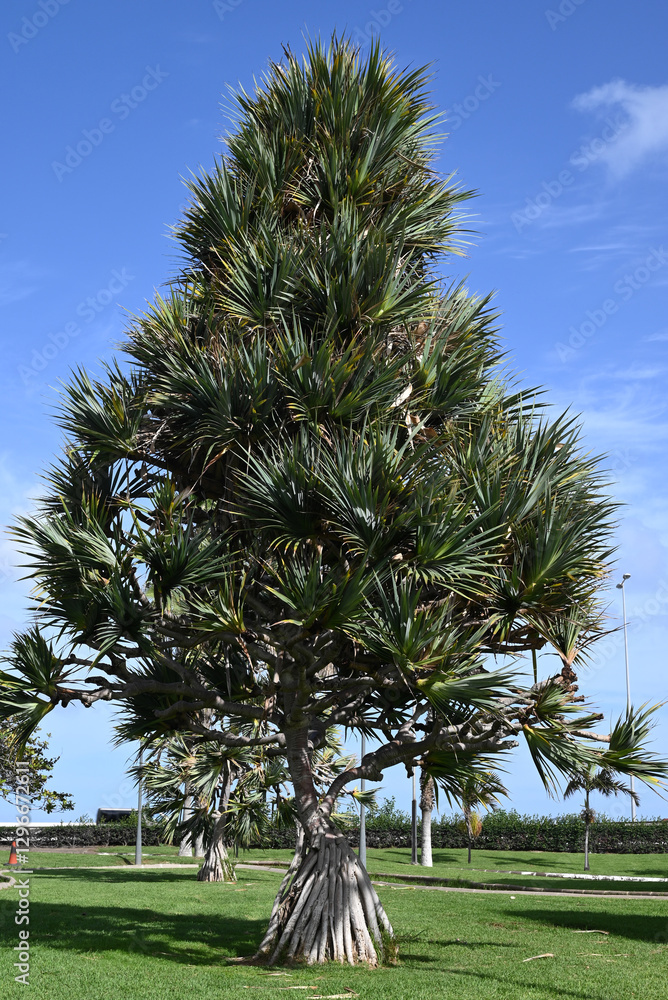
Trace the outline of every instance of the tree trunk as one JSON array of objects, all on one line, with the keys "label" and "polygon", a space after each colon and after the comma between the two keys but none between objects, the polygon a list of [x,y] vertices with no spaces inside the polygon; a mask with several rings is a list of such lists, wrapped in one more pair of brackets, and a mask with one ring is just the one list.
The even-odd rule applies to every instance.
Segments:
[{"label": "tree trunk", "polygon": [[434,780],[421,769],[421,798],[420,802],[422,818],[421,835],[421,853],[420,860],[422,866],[433,867],[432,850],[432,814],[434,802]]},{"label": "tree trunk", "polygon": [[353,964],[364,963],[373,966],[395,959],[396,949],[392,928],[366,871],[344,837],[318,802],[312,775],[306,730],[286,732],[287,753],[303,835],[303,844],[299,845],[275,901],[269,926],[256,957],[265,959],[270,964],[303,961],[310,965],[330,961]]},{"label": "tree trunk", "polygon": [[201,859],[205,857],[206,853],[204,845],[204,836],[201,832],[197,837],[195,841],[194,850],[194,855],[196,859]]},{"label": "tree trunk", "polygon": [[[192,842],[190,836],[187,834],[181,839],[178,853],[179,857],[192,857]],[[190,818],[192,811],[192,797],[186,785],[186,794],[184,803],[183,816],[184,821]]]},{"label": "tree trunk", "polygon": [[472,858],[472,842],[473,840],[471,818],[471,810],[466,808],[464,810],[468,841],[468,863],[471,864]]},{"label": "tree trunk", "polygon": [[204,863],[197,873],[197,880],[205,882],[236,882],[236,878],[234,866],[228,856],[224,840],[226,816],[222,814],[217,816],[212,838],[206,852]]},{"label": "tree trunk", "polygon": [[585,842],[584,846],[585,850],[584,865],[584,871],[590,871],[589,858],[589,832],[590,828],[589,805],[589,793],[587,789],[585,797]]},{"label": "tree trunk", "polygon": [[215,823],[210,842],[207,848],[204,863],[197,873],[197,880],[207,882],[236,882],[235,868],[228,855],[225,843],[225,837],[227,822],[227,812],[231,795],[232,779],[232,773],[228,762],[225,762],[221,772],[218,810],[215,814]]}]

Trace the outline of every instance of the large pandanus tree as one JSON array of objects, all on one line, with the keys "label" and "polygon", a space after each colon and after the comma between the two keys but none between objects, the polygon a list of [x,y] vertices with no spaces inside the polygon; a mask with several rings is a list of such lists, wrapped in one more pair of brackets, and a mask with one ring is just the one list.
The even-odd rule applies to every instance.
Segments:
[{"label": "large pandanus tree", "polygon": [[[608,572],[614,513],[597,460],[584,453],[572,418],[547,419],[533,395],[508,388],[489,301],[442,277],[462,252],[460,206],[467,195],[436,170],[436,115],[429,101],[424,70],[401,72],[377,46],[364,56],[349,41],[334,39],[330,45],[312,44],[302,62],[288,52],[254,89],[237,95],[235,125],[214,168],[190,184],[190,204],[174,232],[185,259],[169,290],[130,328],[124,359],[96,380],[80,370],[65,389],[60,420],[69,441],[34,516],[21,520],[14,532],[29,561],[38,599],[35,626],[16,639],[0,681],[3,712],[21,716],[25,734],[56,706],[109,700],[124,706],[127,737],[154,740],[176,732],[224,747],[256,747],[287,762],[305,842],[279,892],[258,959],[379,963],[396,954],[393,930],[369,877],[332,817],[338,795],[361,778],[376,781],[393,765],[489,758],[526,740],[546,783],[607,751],[612,769],[653,781],[666,771],[634,738],[633,716],[610,734],[592,732],[598,718],[573,695],[573,669],[534,683],[523,674],[518,656],[551,644],[566,665],[573,650],[559,647],[566,623],[578,620],[579,650],[600,627],[596,595]],[[313,759],[332,725],[365,732],[373,748],[319,791]]]}]

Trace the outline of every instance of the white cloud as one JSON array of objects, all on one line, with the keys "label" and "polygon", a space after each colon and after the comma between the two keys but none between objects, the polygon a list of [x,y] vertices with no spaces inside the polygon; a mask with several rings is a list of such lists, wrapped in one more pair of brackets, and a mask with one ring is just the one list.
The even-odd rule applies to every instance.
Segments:
[{"label": "white cloud", "polygon": [[668,341],[668,328],[657,331],[644,339],[648,342],[664,341]]},{"label": "white cloud", "polygon": [[607,144],[600,150],[599,158],[606,163],[616,177],[623,177],[656,155],[668,153],[668,85],[652,87],[628,83],[622,80],[613,80],[576,97],[573,102],[574,109],[583,112],[597,112],[603,116],[615,109],[620,110],[626,117],[628,125],[615,140]]}]

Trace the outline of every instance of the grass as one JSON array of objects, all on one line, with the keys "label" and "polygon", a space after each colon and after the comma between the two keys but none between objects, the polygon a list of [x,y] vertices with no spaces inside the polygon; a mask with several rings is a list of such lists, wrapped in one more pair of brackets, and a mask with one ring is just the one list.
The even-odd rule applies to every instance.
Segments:
[{"label": "grass", "polygon": [[[466,850],[437,850],[433,851],[434,865],[431,869],[411,865],[409,851],[400,849],[368,850],[367,867],[374,875],[382,872],[409,875],[427,875],[450,880],[458,879],[483,883],[508,884],[529,888],[538,887],[545,889],[607,891],[668,892],[668,883],[651,883],[647,884],[616,882],[591,883],[581,879],[549,878],[503,873],[507,871],[529,871],[579,874],[583,872],[583,856],[579,854],[553,853],[546,852],[474,851],[471,866],[467,862]],[[668,855],[633,855],[605,854],[590,856],[590,874],[613,876],[638,876],[668,878]]]},{"label": "grass", "polygon": [[[578,853],[526,852],[504,851],[473,851],[471,866],[467,862],[467,851],[463,849],[433,849],[434,868],[430,869],[410,865],[410,850],[405,848],[389,848],[377,849],[369,848],[367,852],[367,865],[370,871],[391,870],[424,874],[447,875],[455,870],[480,874],[484,870],[523,870],[579,873],[583,872],[583,855]],[[668,878],[668,854],[590,854],[591,874],[658,877]],[[241,853],[239,860],[280,860],[286,864],[290,859],[293,852],[286,850],[257,849]]]},{"label": "grass", "polygon": [[[640,1000],[665,1000],[668,965],[668,906],[664,900],[572,898],[450,893],[412,887],[379,890],[399,938],[400,966],[373,971],[329,966],[286,970],[276,977],[263,968],[239,966],[225,959],[252,954],[261,937],[280,876],[266,872],[242,871],[237,886],[196,883],[193,871],[120,869],[94,872],[84,866],[78,869],[32,875],[30,901],[31,996],[37,1000],[159,1000],[188,996],[189,1000],[247,997],[279,999],[296,995],[287,987],[309,987],[296,993],[305,996],[341,994],[351,990],[366,1000],[547,1000],[607,1000],[636,997]],[[16,888],[0,892],[0,993],[8,1000],[24,995],[13,979],[17,930],[13,921],[18,898]],[[573,933],[592,929],[609,931],[609,935]],[[523,960],[549,952],[554,958]]]},{"label": "grass", "polygon": [[[513,871],[580,873],[584,864],[582,854],[550,853],[546,852],[474,851],[472,865],[467,864],[465,850],[434,850],[434,866],[430,869],[411,865],[409,849],[368,849],[367,868],[372,875],[432,876],[453,883],[478,883],[550,890],[576,890],[668,893],[668,884],[650,883],[646,884],[618,882],[590,883],[580,879],[550,878],[512,874]],[[134,847],[88,849],[87,853],[34,851],[30,855],[31,868],[38,870],[42,868],[88,867],[106,865],[122,868],[134,865]],[[657,877],[668,878],[668,855],[591,854],[591,874]],[[176,846],[146,847],[143,852],[143,863],[196,863],[194,858],[179,858]],[[288,865],[292,852],[288,850],[253,850],[239,853],[240,862],[272,861]]]},{"label": "grass", "polygon": [[[523,871],[581,873],[583,868],[583,856],[579,854],[566,854],[542,852],[474,851],[471,866],[467,862],[467,853],[465,849],[433,850],[434,864],[432,868],[410,865],[410,850],[402,848],[369,849],[367,853],[367,869],[374,876],[388,874],[429,876],[451,881],[502,884],[528,888],[539,887],[545,889],[607,891],[668,892],[668,884],[652,883],[646,884],[618,882],[591,883],[580,879],[548,878],[503,873],[511,871]],[[637,855],[605,854],[591,856],[591,874],[668,878],[668,855]],[[245,853],[239,860],[275,860],[288,863],[291,851],[254,850]]]},{"label": "grass", "polygon": [[[89,848],[84,851],[74,848],[70,851],[50,851],[46,849],[32,849],[29,854],[30,866],[32,870],[57,867],[86,867],[106,865],[121,867],[134,866],[135,854],[134,845],[123,847],[109,847]],[[143,863],[161,863],[165,862],[191,864],[199,863],[194,857],[178,858],[178,848],[167,846],[145,847],[142,852]]]}]

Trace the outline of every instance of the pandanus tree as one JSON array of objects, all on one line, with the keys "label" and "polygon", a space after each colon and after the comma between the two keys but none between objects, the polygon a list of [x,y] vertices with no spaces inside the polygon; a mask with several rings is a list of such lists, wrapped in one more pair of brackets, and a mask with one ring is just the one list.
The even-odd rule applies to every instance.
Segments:
[{"label": "pandanus tree", "polygon": [[142,781],[146,796],[147,809],[156,817],[161,836],[168,844],[178,837],[180,844],[201,841],[204,849],[204,862],[196,875],[199,881],[236,881],[233,866],[228,857],[229,835],[228,813],[233,782],[250,763],[248,750],[242,748],[226,749],[215,743],[195,743],[178,734],[144,746],[144,761],[132,770],[137,779]]},{"label": "pandanus tree", "polygon": [[[250,94],[238,94],[235,125],[214,168],[190,183],[190,203],[174,232],[185,257],[169,291],[130,327],[124,361],[95,379],[80,370],[65,388],[60,420],[69,441],[34,516],[21,520],[15,532],[39,591],[37,624],[15,640],[1,684],[4,711],[22,714],[26,732],[54,707],[108,700],[123,704],[134,738],[155,739],[175,731],[219,746],[257,748],[287,762],[305,842],[278,895],[257,959],[379,963],[396,954],[392,928],[375,890],[332,815],[340,791],[363,778],[377,782],[392,764],[413,765],[436,751],[450,759],[503,752],[525,739],[545,780],[599,757],[605,732],[590,740],[597,717],[574,698],[570,674],[526,683],[513,656],[551,644],[560,654],[564,623],[576,618],[583,641],[598,628],[597,593],[607,574],[614,513],[597,460],[583,453],[572,417],[548,420],[533,394],[508,388],[489,301],[439,277],[462,250],[460,207],[466,194],[435,168],[437,116],[429,103],[424,70],[400,72],[376,45],[364,56],[347,40],[311,45],[303,62],[287,52]],[[318,793],[312,758],[333,725],[374,735],[380,743]],[[649,780],[666,769],[632,741],[628,725],[615,738],[614,768]],[[263,734],[243,735],[239,726],[261,723]],[[210,709],[216,722],[203,724],[201,710]]]},{"label": "pandanus tree", "polygon": [[602,765],[590,765],[586,766],[571,778],[564,791],[564,797],[569,797],[579,792],[584,792],[584,804],[581,816],[585,825],[584,854],[584,871],[590,871],[589,855],[590,829],[596,818],[596,813],[590,803],[591,792],[597,792],[607,797],[620,794],[625,794],[632,798],[636,805],[640,804],[639,795],[622,781],[615,778],[614,774],[606,768],[603,761]]},{"label": "pandanus tree", "polygon": [[[283,759],[266,756],[262,747],[231,747],[176,735],[161,739],[153,745],[143,744],[143,763],[133,769],[134,776],[142,782],[146,794],[147,806],[157,819],[159,832],[169,844],[175,839],[193,841],[201,840],[205,848],[204,861],[196,876],[199,881],[236,881],[233,864],[229,861],[228,848],[233,844],[235,850],[261,844],[270,829],[294,828],[298,823],[289,775]],[[329,730],[325,747],[314,751],[312,762],[316,784],[329,786],[334,777],[351,765],[355,758],[345,754],[337,731]],[[238,734],[248,736],[258,732],[258,727],[247,724],[237,729]],[[198,804],[184,815],[184,807],[188,796]]]},{"label": "pandanus tree", "polygon": [[507,790],[496,773],[488,771],[473,772],[460,786],[458,790],[458,795],[464,818],[464,828],[467,837],[468,855],[468,863],[471,864],[473,844],[482,831],[482,823],[479,814],[476,810],[480,807],[486,810],[494,808],[499,803],[500,797],[508,794]]}]

